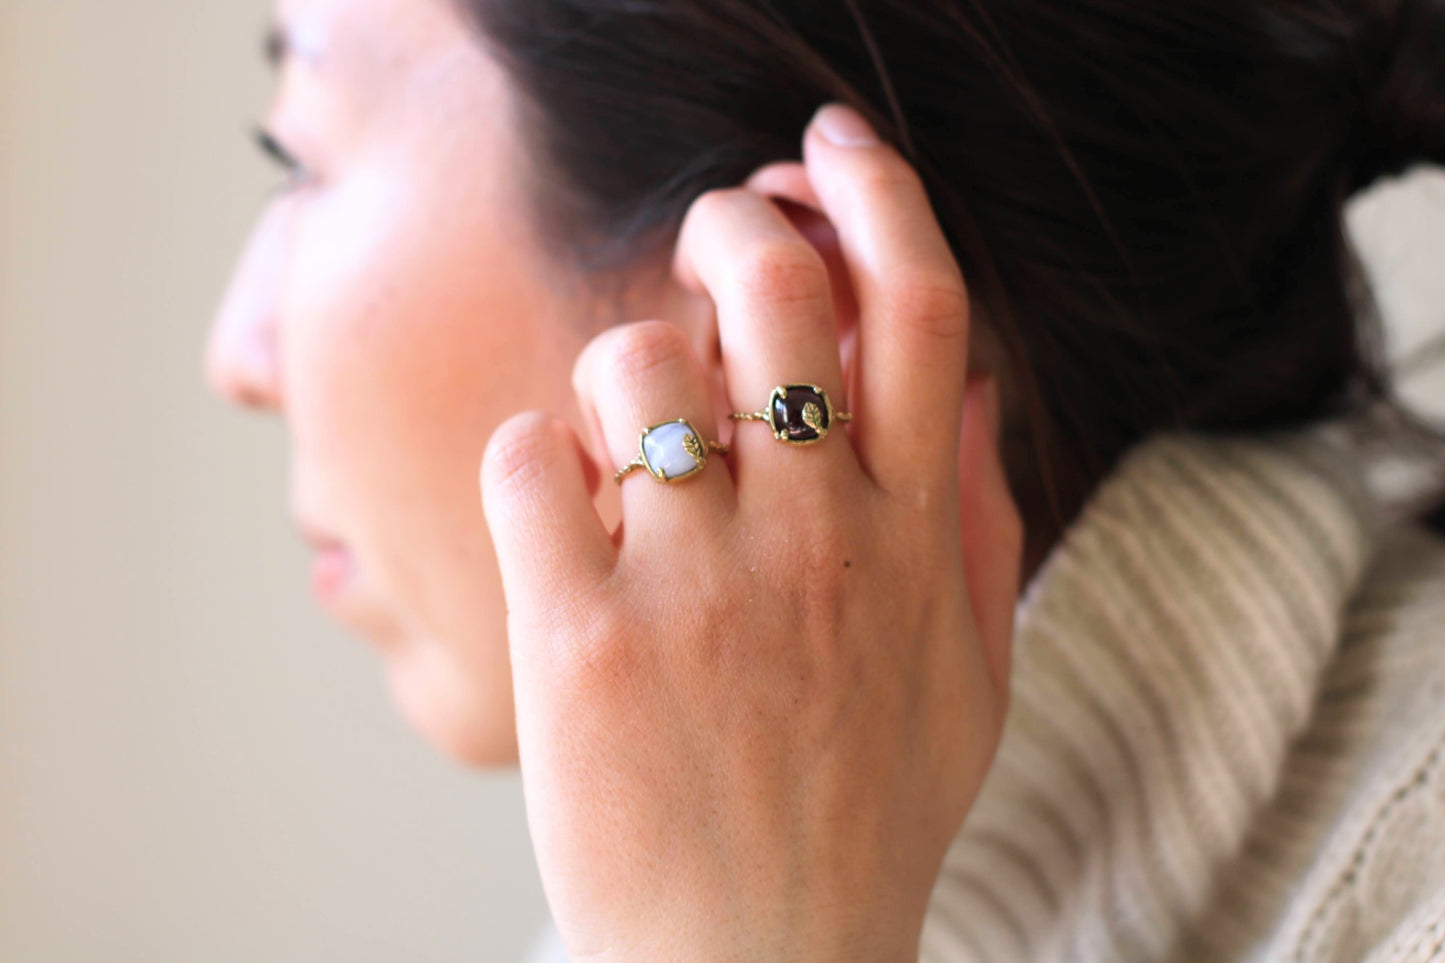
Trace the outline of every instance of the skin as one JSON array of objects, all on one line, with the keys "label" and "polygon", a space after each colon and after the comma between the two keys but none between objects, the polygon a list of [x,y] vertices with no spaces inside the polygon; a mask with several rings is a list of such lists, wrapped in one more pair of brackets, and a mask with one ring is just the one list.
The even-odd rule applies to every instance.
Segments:
[{"label": "skin", "polygon": [[[301,166],[263,210],[218,315],[206,358],[210,380],[226,398],[284,416],[293,445],[293,514],[317,553],[317,593],[336,616],[377,646],[401,711],[426,738],[463,762],[521,762],[531,825],[554,918],[577,959],[732,959],[909,957],[937,867],[990,764],[1006,707],[1009,640],[1025,533],[998,450],[1013,407],[994,343],[970,317],[968,293],[913,171],[885,145],[835,146],[813,124],[802,137],[803,160],[769,164],[744,184],[696,199],[669,261],[633,267],[605,303],[543,255],[523,190],[528,166],[505,75],[449,4],[438,0],[281,0],[277,17],[289,40],[265,126]],[[732,452],[681,484],[662,487],[640,473],[617,487],[607,476],[636,453],[639,427],[685,415],[709,438],[728,437],[727,411],[759,409],[774,385],[803,379],[822,384],[856,419],[807,450],[783,447],[761,425],[737,425]],[[779,499],[799,477],[799,457],[808,459],[806,496]]]},{"label": "skin", "polygon": [[[283,416],[293,441],[292,513],[318,552],[322,600],[334,615],[377,646],[399,709],[424,736],[457,758],[476,763],[504,763],[517,757],[500,577],[475,491],[476,465],[495,426],[522,407],[547,407],[581,425],[570,382],[571,363],[588,340],[595,308],[535,248],[528,214],[514,189],[526,157],[512,135],[506,80],[445,3],[407,0],[285,0],[276,15],[290,39],[265,125],[304,168],[269,203],[251,237],[216,320],[206,360],[211,382],[228,399]],[[661,291],[650,308],[688,317]],[[617,517],[616,493],[605,493],[600,509]]]},{"label": "skin", "polygon": [[[917,178],[893,149],[869,138],[858,114],[833,104],[818,113],[804,138],[805,170],[819,205],[835,224],[857,297],[853,425],[807,450],[777,443],[766,431],[738,431],[725,470],[709,467],[676,487],[652,483],[625,485],[621,535],[604,526],[590,502],[596,484],[569,425],[541,412],[523,412],[497,429],[483,458],[482,494],[504,576],[528,818],[554,919],[574,960],[913,960],[935,875],[994,758],[1007,708],[1010,636],[1024,535],[996,448],[998,404],[987,379],[968,380],[969,293]],[[676,252],[675,275],[716,302],[726,392],[734,409],[801,369],[834,395],[846,384],[826,263],[776,206],[749,188],[709,192],[691,206]],[[673,325],[650,321],[618,328],[591,342],[578,362],[576,383],[615,459],[627,455],[638,420],[676,410],[711,438],[716,429],[703,365]]]}]

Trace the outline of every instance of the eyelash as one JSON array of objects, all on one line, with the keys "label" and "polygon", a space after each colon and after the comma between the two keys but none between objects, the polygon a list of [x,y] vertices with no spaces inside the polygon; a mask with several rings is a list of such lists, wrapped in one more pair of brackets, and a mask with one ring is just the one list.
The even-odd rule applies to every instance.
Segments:
[{"label": "eyelash", "polygon": [[263,126],[258,125],[254,128],[253,137],[258,147],[265,156],[280,167],[286,173],[286,182],[283,188],[289,190],[298,187],[310,178],[310,174],[306,169],[280,142],[274,135]]}]

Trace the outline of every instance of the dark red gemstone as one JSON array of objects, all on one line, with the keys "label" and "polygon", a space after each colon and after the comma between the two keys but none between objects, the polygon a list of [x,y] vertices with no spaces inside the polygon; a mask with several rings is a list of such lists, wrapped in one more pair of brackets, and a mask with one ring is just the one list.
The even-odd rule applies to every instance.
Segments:
[{"label": "dark red gemstone", "polygon": [[826,434],[830,426],[830,420],[827,402],[819,391],[808,385],[789,385],[781,392],[775,392],[773,396],[771,418],[775,432],[782,432],[789,442],[802,442],[816,440]]}]

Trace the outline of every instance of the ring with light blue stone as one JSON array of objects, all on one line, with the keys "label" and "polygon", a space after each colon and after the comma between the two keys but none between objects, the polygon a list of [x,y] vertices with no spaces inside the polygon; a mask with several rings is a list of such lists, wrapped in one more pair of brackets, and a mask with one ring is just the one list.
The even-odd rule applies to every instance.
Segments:
[{"label": "ring with light blue stone", "polygon": [[726,454],[729,446],[713,441],[704,441],[700,433],[684,418],[647,427],[641,432],[638,456],[615,474],[614,479],[619,484],[631,471],[644,468],[658,481],[670,483],[687,479],[701,472],[705,466],[710,452]]},{"label": "ring with light blue stone", "polygon": [[836,411],[831,400],[821,387],[811,384],[790,384],[776,387],[771,394],[767,407],[757,412],[734,412],[728,417],[738,421],[761,421],[769,424],[777,440],[791,445],[804,445],[819,442],[826,438],[834,423],[851,421],[852,416],[849,412]]}]

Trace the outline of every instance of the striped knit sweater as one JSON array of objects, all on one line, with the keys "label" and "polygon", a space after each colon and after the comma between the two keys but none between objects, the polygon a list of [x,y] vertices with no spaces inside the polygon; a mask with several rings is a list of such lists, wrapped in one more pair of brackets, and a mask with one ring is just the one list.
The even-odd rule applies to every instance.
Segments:
[{"label": "striped knit sweater", "polygon": [[1363,469],[1329,426],[1305,432],[1231,439],[1160,435],[1133,450],[1102,485],[1031,583],[1017,609],[1013,702],[995,763],[944,864],[925,928],[922,957],[931,961],[1408,961],[1445,960],[1445,542],[1416,527],[1386,521],[1364,484]]},{"label": "striped knit sweater", "polygon": [[[1160,434],[1133,449],[1104,481],[1029,584],[1017,608],[1011,707],[996,760],[939,876],[923,933],[920,958],[927,961],[1251,961],[1409,963],[1445,960],[1445,542],[1419,528],[1387,521],[1358,464],[1329,425],[1296,433],[1228,438]],[[562,960],[555,934],[548,934],[535,959]]]}]

